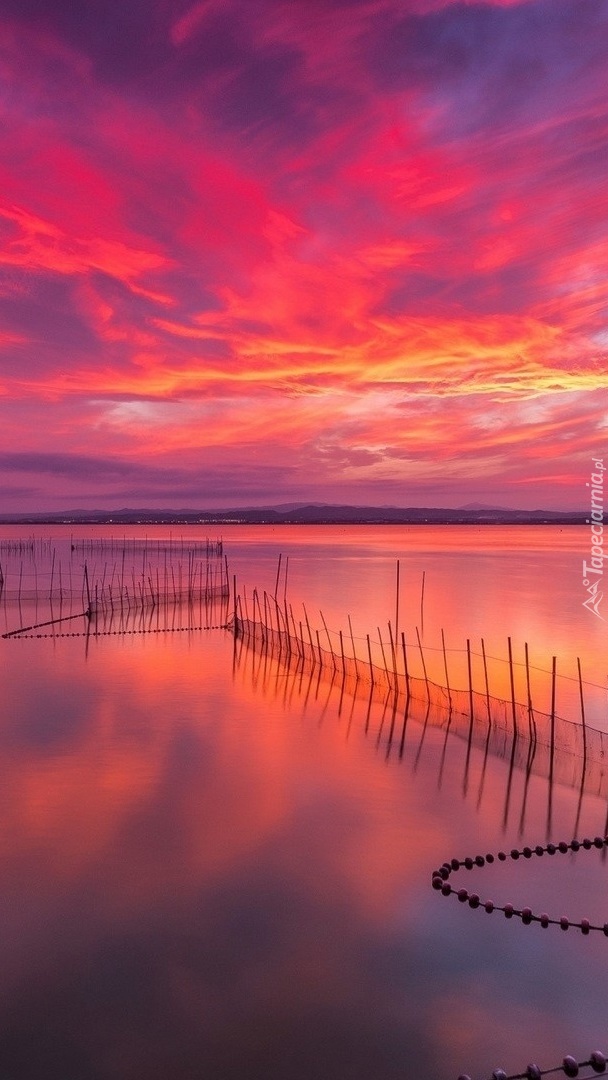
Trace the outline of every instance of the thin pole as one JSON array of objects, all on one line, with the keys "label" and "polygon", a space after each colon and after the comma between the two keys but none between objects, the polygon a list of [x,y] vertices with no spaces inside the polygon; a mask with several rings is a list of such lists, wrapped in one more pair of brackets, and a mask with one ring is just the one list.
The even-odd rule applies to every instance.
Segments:
[{"label": "thin pole", "polygon": [[268,625],[269,619],[268,620],[267,601],[267,595],[264,589],[263,597],[264,603],[264,623],[267,630],[269,629]]},{"label": "thin pole", "polygon": [[265,604],[265,611],[267,606],[268,615],[267,616],[271,634],[274,634],[273,612],[273,608],[271,602],[272,597],[264,592]]},{"label": "thin pole", "polygon": [[469,692],[470,714],[471,723],[473,720],[474,715],[473,698],[472,668],[471,661],[471,656],[470,639],[467,639],[466,643],[467,649],[467,666],[468,672]]},{"label": "thin pole", "polygon": [[452,702],[448,670],[446,649],[445,642],[444,631],[442,628],[441,631],[442,647],[443,651],[444,665],[446,681],[446,686],[448,694],[449,710],[452,711]]},{"label": "thin pole", "polygon": [[388,672],[388,668],[385,655],[384,646],[379,626],[378,628],[378,632],[385,672],[387,679],[390,683]]},{"label": "thin pole", "polygon": [[88,574],[88,570],[86,560],[84,566],[84,578],[87,597],[87,607],[90,612],[91,609],[91,601],[89,581]]},{"label": "thin pole", "polygon": [[257,601],[259,618],[260,622],[262,643],[265,647],[267,641],[266,626],[264,617],[262,613],[261,599],[256,588],[256,597]]},{"label": "thin pole", "polygon": [[2,639],[7,639],[34,629],[84,617],[89,617],[90,612],[86,611],[74,615],[64,616],[43,622],[34,624],[29,626],[24,626],[12,631],[2,634]]},{"label": "thin pole", "polygon": [[303,608],[305,617],[305,622],[307,627],[308,637],[309,637],[312,654],[313,664],[315,658],[313,641],[312,636],[311,629],[305,605],[302,604]]},{"label": "thin pole", "polygon": [[553,775],[553,764],[555,741],[555,710],[556,688],[556,657],[552,656],[552,679],[551,702],[551,714],[550,721],[551,725],[550,744],[550,777],[552,783]]},{"label": "thin pole", "polygon": [[334,671],[336,671],[337,667],[330,636],[322,611],[320,611],[320,614],[326,634],[328,641],[329,649],[332,659]]},{"label": "thin pole", "polygon": [[422,574],[421,597],[420,605],[421,619],[421,629],[423,633],[424,627],[424,601],[425,579],[425,570]]},{"label": "thin pole", "polygon": [[366,635],[367,641],[367,645],[369,661],[370,673],[371,683],[373,688],[375,683],[372,660],[370,639],[369,634]]},{"label": "thin pole", "polygon": [[276,601],[276,599],[278,590],[280,574],[282,556],[280,552],[279,554],[276,579],[274,597]]},{"label": "thin pole", "polygon": [[348,619],[351,641],[353,652],[353,657],[355,668],[356,681],[359,679],[358,663],[356,655],[354,638],[351,619],[349,614]]},{"label": "thin pole", "polygon": [[400,589],[400,560],[397,558],[396,569],[396,594],[395,617],[395,642],[397,642],[399,637],[399,611]]},{"label": "thin pole", "polygon": [[278,601],[276,605],[277,609],[277,620],[280,612],[280,617],[285,630],[285,642],[289,662],[291,661],[292,651],[292,647],[290,629],[288,619],[288,614],[287,609],[283,610]]},{"label": "thin pole", "polygon": [[287,584],[288,574],[289,560],[289,556],[286,556],[285,566],[284,583],[284,605],[287,606]]},{"label": "thin pole", "polygon": [[580,695],[581,713],[583,733],[583,756],[584,762],[586,762],[587,752],[587,747],[586,724],[582,678],[580,658],[577,657],[577,663]]},{"label": "thin pole", "polygon": [[392,631],[390,620],[389,619],[388,626],[389,635],[393,665],[393,673],[395,677],[395,682],[398,687],[397,676],[397,670],[396,651],[395,647],[396,637],[394,641]]},{"label": "thin pole", "polygon": [[298,636],[297,628],[291,604],[289,606],[289,612],[291,616],[295,639],[297,647],[299,657],[303,658],[303,653],[300,646],[300,639]]},{"label": "thin pole", "polygon": [[513,727],[514,737],[517,737],[518,731],[517,732],[516,709],[515,699],[514,678],[514,673],[512,653],[512,645],[511,638],[508,636],[508,646],[509,662],[510,680],[512,711]]},{"label": "thin pole", "polygon": [[533,705],[531,695],[530,673],[529,666],[529,661],[528,644],[526,641],[524,644],[527,689],[528,711],[530,735],[534,740],[536,737],[536,727],[533,712]]},{"label": "thin pole", "polygon": [[[285,624],[283,612],[276,598],[273,598],[274,600],[276,623],[277,621],[277,631],[279,639],[279,647],[281,650],[283,632],[282,628]],[[287,627],[287,638],[289,635]]]},{"label": "thin pole", "polygon": [[427,698],[430,704],[429,682],[424,657],[419,631],[417,626],[416,629],[416,633],[421,660],[423,669],[426,688]]},{"label": "thin pole", "polygon": [[410,688],[409,683],[409,674],[407,657],[405,637],[404,633],[402,631],[401,636],[402,650],[404,662],[404,668],[406,684],[406,691],[409,699]]}]

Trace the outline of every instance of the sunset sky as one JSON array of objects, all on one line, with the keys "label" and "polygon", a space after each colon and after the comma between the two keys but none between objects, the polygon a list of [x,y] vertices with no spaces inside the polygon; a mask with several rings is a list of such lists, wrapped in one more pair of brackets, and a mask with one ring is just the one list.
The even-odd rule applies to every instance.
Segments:
[{"label": "sunset sky", "polygon": [[0,513],[80,508],[241,506],[292,502],[456,506],[476,502],[515,507],[585,508],[592,456],[608,456],[608,0],[198,0],[2,0],[0,7]]}]

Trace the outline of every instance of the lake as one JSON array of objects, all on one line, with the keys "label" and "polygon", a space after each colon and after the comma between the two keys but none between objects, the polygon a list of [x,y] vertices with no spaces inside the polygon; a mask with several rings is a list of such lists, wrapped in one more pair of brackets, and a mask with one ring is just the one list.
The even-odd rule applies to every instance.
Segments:
[{"label": "lake", "polygon": [[[5,691],[0,731],[3,961],[0,971],[0,1080],[306,1080],[489,1077],[496,1066],[517,1074],[531,1061],[550,1069],[568,1052],[583,1061],[594,1048],[605,1050],[608,938],[477,910],[431,888],[431,874],[446,860],[606,834],[607,795],[602,762],[556,761],[554,774],[526,763],[524,740],[515,754],[439,716],[421,700],[404,707],[403,700],[293,665],[220,629],[192,629],[192,612],[180,608],[121,626],[119,614],[88,634],[78,619],[1,640]],[[416,663],[416,629],[438,680],[443,666],[442,629],[453,686],[466,689],[466,640],[476,656],[472,678],[479,680],[479,641],[485,640],[492,690],[508,696],[507,640],[511,639],[520,699],[524,642],[530,647],[534,704],[547,711],[547,673],[557,656],[557,713],[579,723],[578,657],[582,663],[588,724],[608,731],[604,622],[582,607],[581,565],[588,541],[585,529],[478,527],[225,527],[0,528],[0,541],[13,544],[18,536],[48,537],[76,591],[86,554],[71,549],[75,539],[144,538],[148,555],[170,539],[185,580],[188,544],[220,536],[241,597],[273,592],[286,588],[298,624],[305,613],[334,638],[341,628],[358,650],[397,619]],[[606,911],[606,848],[460,868],[450,880],[495,902],[604,925]],[[35,573],[27,554],[1,554],[6,586],[0,609],[4,633],[58,614],[25,595]],[[196,626],[225,624],[233,601],[219,601],[197,611]],[[112,573],[117,554],[86,555],[91,579]],[[42,598],[49,583],[48,557],[36,584]],[[21,577],[22,605],[8,597]],[[396,561],[401,568],[397,611]]]}]

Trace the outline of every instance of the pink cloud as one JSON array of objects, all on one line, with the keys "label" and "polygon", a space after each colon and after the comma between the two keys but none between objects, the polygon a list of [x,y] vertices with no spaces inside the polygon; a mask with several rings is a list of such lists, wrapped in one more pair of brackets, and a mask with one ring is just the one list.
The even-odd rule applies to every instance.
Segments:
[{"label": "pink cloud", "polygon": [[[577,463],[602,431],[596,396],[606,390],[605,90],[597,23],[578,18],[576,41],[569,41],[567,12],[539,30],[535,2],[464,5],[419,0],[405,5],[386,0],[328,6],[267,0],[253,20],[247,4],[209,0],[172,13],[152,4],[145,33],[112,51],[94,19],[84,28],[52,4],[44,26],[32,18],[5,22],[5,121],[0,132],[0,340],[5,449],[19,432],[23,452],[41,453],[58,439],[78,459],[88,452],[141,467],[142,491],[170,489],[166,471],[184,463],[183,490],[201,468],[242,471],[244,500],[267,488],[274,462],[285,464],[280,499],[305,490],[312,499],[342,490],[384,503],[398,490],[434,488],[438,461],[455,486],[513,485],[515,500],[539,463],[555,478],[555,500],[573,501]],[[526,25],[538,60],[522,74],[517,44]],[[104,499],[126,488],[99,473]],[[484,44],[489,28],[502,28],[495,49]],[[76,469],[70,492],[82,481]]]}]

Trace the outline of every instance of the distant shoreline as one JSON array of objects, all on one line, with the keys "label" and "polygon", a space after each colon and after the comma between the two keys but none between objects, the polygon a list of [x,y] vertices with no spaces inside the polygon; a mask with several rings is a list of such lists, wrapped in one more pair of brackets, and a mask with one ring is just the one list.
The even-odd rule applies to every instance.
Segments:
[{"label": "distant shoreline", "polygon": [[482,507],[478,509],[410,508],[393,508],[301,505],[295,508],[281,509],[269,507],[204,511],[135,510],[131,508],[107,512],[98,511],[0,515],[0,525],[61,525],[80,526],[103,525],[128,526],[146,525],[271,526],[292,525],[360,526],[469,525],[473,526],[536,525],[585,525],[588,517],[585,511],[562,512],[558,511],[493,509]]}]

